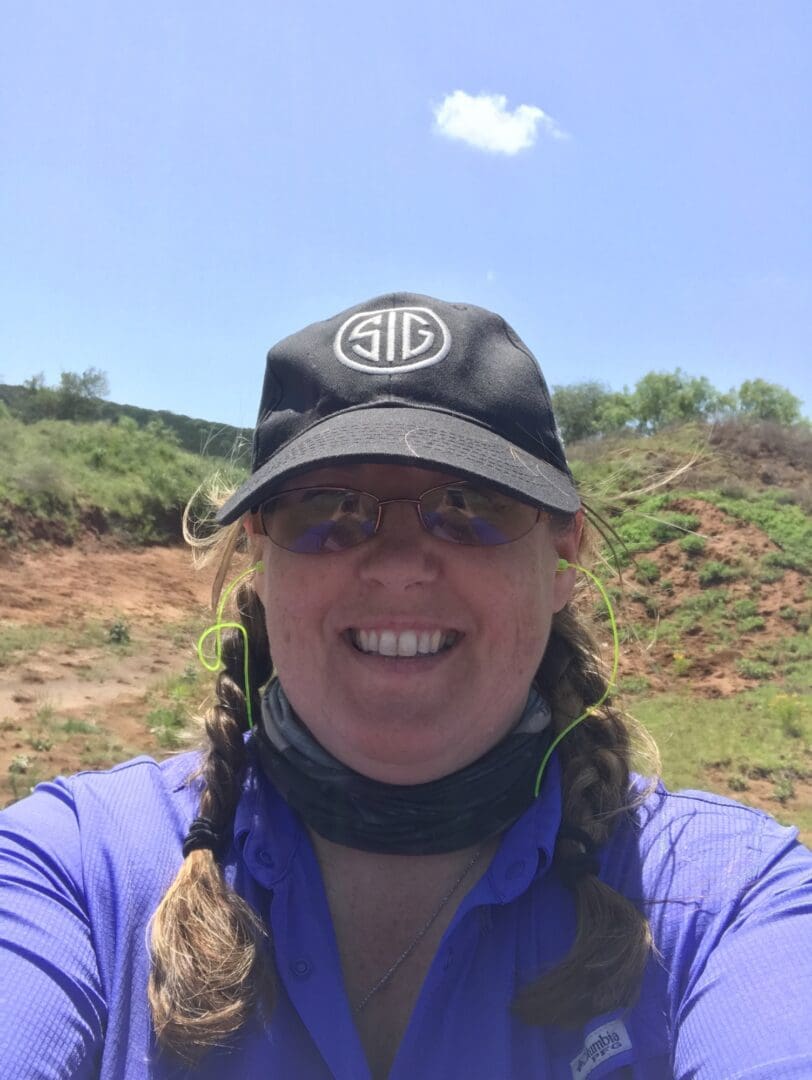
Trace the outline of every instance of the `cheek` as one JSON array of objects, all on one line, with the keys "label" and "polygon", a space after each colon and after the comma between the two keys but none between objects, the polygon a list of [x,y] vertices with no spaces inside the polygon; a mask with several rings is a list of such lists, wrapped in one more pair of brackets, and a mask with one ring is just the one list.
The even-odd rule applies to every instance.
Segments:
[{"label": "cheek", "polygon": [[325,617],[330,608],[330,580],[322,565],[303,565],[298,561],[291,566],[291,557],[275,549],[265,553],[262,592],[270,650],[277,668],[291,656],[300,663],[316,664],[317,655],[314,646],[324,635]]},{"label": "cheek", "polygon": [[541,553],[508,569],[503,568],[494,579],[495,583],[491,593],[490,613],[499,615],[492,620],[491,638],[495,650],[512,662],[511,667],[524,674],[535,671],[543,653],[549,633],[553,609],[552,576]]}]

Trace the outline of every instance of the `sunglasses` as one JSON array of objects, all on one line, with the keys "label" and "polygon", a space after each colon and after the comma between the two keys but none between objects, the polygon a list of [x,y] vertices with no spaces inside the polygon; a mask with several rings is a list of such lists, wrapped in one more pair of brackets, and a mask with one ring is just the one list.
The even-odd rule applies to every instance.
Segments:
[{"label": "sunglasses", "polygon": [[490,488],[463,481],[456,481],[429,489],[414,499],[403,498],[381,499],[367,492],[337,487],[313,487],[290,490],[271,497],[254,513],[261,525],[261,531],[275,544],[291,552],[309,554],[341,552],[370,540],[380,530],[384,506],[395,503],[414,504],[421,525],[431,536],[450,543],[478,547],[495,546],[512,542],[527,534],[539,520],[542,510]]}]

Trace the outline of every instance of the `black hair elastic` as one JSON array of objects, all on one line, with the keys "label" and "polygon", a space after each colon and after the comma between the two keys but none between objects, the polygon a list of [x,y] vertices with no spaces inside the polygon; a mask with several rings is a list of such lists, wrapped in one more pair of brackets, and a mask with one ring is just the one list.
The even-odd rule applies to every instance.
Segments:
[{"label": "black hair elastic", "polygon": [[561,826],[558,835],[558,840],[569,840],[578,844],[582,850],[574,855],[558,861],[558,873],[564,885],[572,890],[581,878],[590,875],[597,876],[600,871],[600,864],[597,855],[597,847],[589,835],[579,827],[565,824]]},{"label": "black hair elastic", "polygon": [[192,822],[183,843],[182,852],[184,859],[192,852],[196,850],[210,850],[216,854],[221,847],[222,836],[216,829],[212,820],[204,816],[198,816]]}]

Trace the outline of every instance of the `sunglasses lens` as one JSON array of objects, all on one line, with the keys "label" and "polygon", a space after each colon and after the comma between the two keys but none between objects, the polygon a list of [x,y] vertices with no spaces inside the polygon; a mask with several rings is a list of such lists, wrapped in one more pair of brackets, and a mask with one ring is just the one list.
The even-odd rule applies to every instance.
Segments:
[{"label": "sunglasses lens", "polygon": [[421,514],[428,531],[435,537],[454,543],[472,546],[495,546],[516,540],[531,530],[538,519],[540,513],[536,508],[520,502],[494,489],[480,488],[474,485],[462,484],[441,487],[425,493],[421,500]]},{"label": "sunglasses lens", "polygon": [[315,554],[341,551],[356,546],[373,535],[377,516],[376,501],[364,493],[349,490],[312,488],[283,493],[266,503],[261,510],[264,532],[278,546],[297,553]]}]

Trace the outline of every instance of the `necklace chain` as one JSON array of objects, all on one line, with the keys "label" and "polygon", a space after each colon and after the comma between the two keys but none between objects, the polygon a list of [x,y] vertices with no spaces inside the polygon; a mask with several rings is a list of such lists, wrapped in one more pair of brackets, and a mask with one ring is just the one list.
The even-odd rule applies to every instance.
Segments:
[{"label": "necklace chain", "polygon": [[353,1009],[353,1014],[358,1015],[365,1009],[371,998],[386,987],[400,968],[417,948],[480,858],[483,852],[484,845],[480,845],[450,889],[441,899],[434,911],[403,951],[377,981],[369,988],[360,1001]]}]

